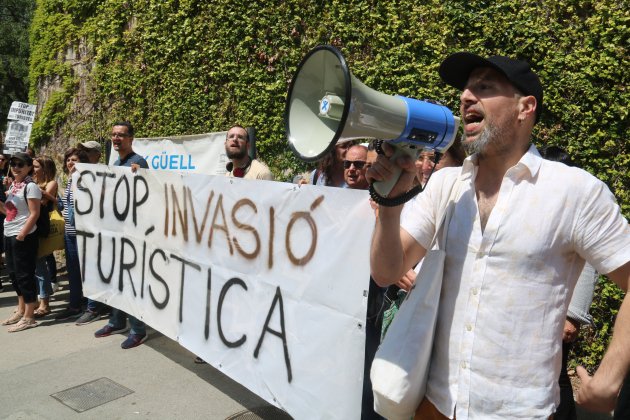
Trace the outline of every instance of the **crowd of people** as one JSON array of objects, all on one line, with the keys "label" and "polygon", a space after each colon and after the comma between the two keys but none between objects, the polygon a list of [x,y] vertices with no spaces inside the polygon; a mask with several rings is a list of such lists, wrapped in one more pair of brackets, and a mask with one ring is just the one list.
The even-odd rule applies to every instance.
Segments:
[{"label": "crowd of people", "polygon": [[[407,291],[411,288],[439,221],[439,210],[449,195],[441,193],[457,187],[452,220],[448,226],[447,262],[426,395],[417,411],[416,419],[477,418],[537,418],[576,419],[572,390],[566,374],[567,352],[581,325],[592,323],[588,310],[599,271],[627,290],[630,279],[630,229],[607,187],[586,172],[573,167],[562,151],[548,148],[539,152],[531,143],[531,133],[542,111],[543,87],[527,63],[503,57],[484,58],[461,52],[444,60],[439,72],[445,82],[461,90],[461,106],[464,134],[443,154],[423,151],[414,162],[408,156],[391,161],[392,146],[352,141],[339,141],[312,172],[296,178],[294,183],[367,190],[371,182],[386,180],[398,165],[403,171],[390,196],[403,194],[420,184],[424,191],[404,206],[383,207],[374,203],[375,229],[371,252],[371,274],[366,328],[365,373],[362,413],[364,420],[381,418],[374,412],[369,375],[370,363]],[[145,323],[121,311],[84,298],[75,230],[71,176],[78,162],[99,162],[101,144],[92,140],[65,151],[63,169],[69,179],[61,196],[52,158],[21,153],[0,157],[3,187],[0,192],[5,262],[18,301],[15,311],[3,323],[13,333],[38,326],[37,319],[49,315],[56,274],[55,260],[49,255],[38,255],[39,213],[62,212],[65,223],[65,251],[69,288],[68,306],[54,317],[58,320],[76,319],[76,325],[85,325],[109,313],[109,322],[93,334],[100,338],[132,329],[121,346],[125,349],[136,347],[147,339]],[[583,386],[576,399],[590,409],[611,410],[630,366],[629,303],[625,299],[620,311],[609,351],[593,377],[578,369]],[[229,129],[225,140],[226,176],[250,179],[274,180],[269,168],[249,154],[251,140],[247,129],[237,124]],[[131,169],[148,168],[147,162],[133,151],[134,127],[126,121],[112,125],[112,147],[119,154],[115,165]]]},{"label": "crowd of people", "polygon": [[[65,175],[65,191],[60,194],[55,161],[52,157],[44,155],[39,156],[30,148],[23,152],[0,156],[0,170],[2,174],[0,193],[0,210],[3,233],[2,249],[9,278],[17,297],[17,306],[10,316],[1,323],[12,333],[37,327],[39,318],[50,316],[56,321],[74,320],[77,326],[86,325],[111,313],[111,320],[109,324],[95,333],[96,338],[127,330],[125,313],[84,297],[75,225],[72,175],[76,170],[76,163],[100,163],[102,143],[89,141],[66,150],[63,156],[63,171]],[[69,296],[67,306],[56,314],[51,314],[50,297],[61,288],[57,281],[57,262],[53,253],[45,253],[48,248],[44,245],[49,233],[50,215],[54,212],[63,216],[63,246],[67,275]],[[129,122],[119,122],[112,127],[112,145],[120,156],[114,165],[130,167],[133,172],[139,167],[148,168],[146,161],[132,151],[133,127]],[[122,344],[122,348],[132,348],[142,343],[147,338],[144,323],[130,316],[131,334]],[[5,289],[0,282],[0,289]]]}]

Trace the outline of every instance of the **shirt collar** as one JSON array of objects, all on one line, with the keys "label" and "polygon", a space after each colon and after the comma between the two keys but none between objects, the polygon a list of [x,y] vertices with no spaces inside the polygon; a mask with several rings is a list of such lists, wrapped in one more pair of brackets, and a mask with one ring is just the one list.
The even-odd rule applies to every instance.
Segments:
[{"label": "shirt collar", "polygon": [[[535,146],[531,144],[526,152],[512,169],[513,171],[517,171],[517,173],[521,173],[525,170],[527,170],[532,178],[536,176],[542,164],[543,159]],[[474,174],[476,165],[478,167],[478,158],[477,154],[473,154],[465,159],[462,169],[462,178],[470,178]]]}]

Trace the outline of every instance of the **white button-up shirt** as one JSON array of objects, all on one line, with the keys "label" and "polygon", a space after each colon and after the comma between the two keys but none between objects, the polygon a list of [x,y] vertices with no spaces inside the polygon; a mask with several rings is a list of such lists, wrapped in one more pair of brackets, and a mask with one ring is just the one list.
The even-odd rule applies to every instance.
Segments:
[{"label": "white button-up shirt", "polygon": [[586,259],[601,273],[609,273],[630,260],[630,228],[607,186],[585,171],[542,159],[533,145],[516,165],[508,170],[503,179],[496,203],[482,233],[474,185],[477,169],[473,159],[468,158],[462,168],[446,168],[434,174],[425,191],[406,205],[401,224],[425,249],[430,246],[441,211],[446,205],[452,185],[459,179],[461,189],[448,230],[444,279],[426,396],[443,414],[460,420],[501,418],[546,419],[554,412],[559,400],[558,376],[560,371],[562,330],[572,292]]}]

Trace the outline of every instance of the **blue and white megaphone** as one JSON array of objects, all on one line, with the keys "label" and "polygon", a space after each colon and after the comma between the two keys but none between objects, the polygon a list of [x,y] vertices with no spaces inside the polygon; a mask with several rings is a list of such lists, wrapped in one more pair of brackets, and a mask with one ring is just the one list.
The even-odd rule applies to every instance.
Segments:
[{"label": "blue and white megaphone", "polygon": [[[285,110],[285,121],[287,137],[292,151],[301,159],[308,162],[314,162],[325,156],[336,143],[356,139],[381,139],[392,143],[397,149],[393,159],[404,153],[416,158],[422,150],[428,149],[442,153],[454,142],[460,118],[455,117],[449,109],[441,105],[405,97],[388,95],[369,88],[352,75],[342,54],[334,47],[325,45],[316,47],[307,54],[299,65],[290,85]],[[389,182],[374,183],[375,190],[383,197],[387,197],[397,180],[398,175]]]}]

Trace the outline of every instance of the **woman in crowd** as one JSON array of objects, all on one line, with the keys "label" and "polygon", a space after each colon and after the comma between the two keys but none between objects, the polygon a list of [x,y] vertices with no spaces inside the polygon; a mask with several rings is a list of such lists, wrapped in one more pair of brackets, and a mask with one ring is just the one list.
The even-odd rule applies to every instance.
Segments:
[{"label": "woman in crowd", "polygon": [[35,269],[38,246],[37,228],[36,224],[40,210],[41,190],[32,182],[33,162],[32,158],[25,153],[20,152],[14,154],[9,161],[13,180],[7,192],[7,198],[2,208],[6,216],[4,223],[4,235],[6,263],[10,278],[18,297],[18,306],[16,310],[2,325],[13,325],[7,330],[11,332],[18,332],[38,325],[34,318],[34,311],[37,304],[37,289],[35,277]]},{"label": "woman in crowd", "polygon": [[70,300],[67,308],[55,316],[55,320],[64,320],[80,316],[82,312],[82,302],[83,298],[82,287],[81,272],[78,251],[75,225],[74,220],[74,203],[72,189],[72,174],[76,171],[75,164],[79,162],[88,164],[89,160],[87,153],[83,150],[75,148],[70,148],[64,154],[64,171],[68,176],[68,182],[65,191],[63,202],[64,206],[63,213],[65,224],[65,232],[64,236],[65,242],[66,264],[69,284]]},{"label": "woman in crowd", "polygon": [[[57,195],[58,185],[55,179],[56,175],[56,167],[54,162],[50,157],[42,156],[37,158],[33,161],[34,173],[34,180],[40,188],[42,194],[41,207],[40,211],[51,212],[57,203]],[[42,317],[50,313],[49,303],[50,295],[52,295],[51,276],[47,262],[48,255],[37,258],[36,271],[36,275],[39,285],[39,289],[40,301],[39,306],[35,311],[35,318]]]},{"label": "woman in crowd", "polygon": [[[6,201],[5,184],[6,175],[7,175],[9,157],[6,155],[0,154],[0,202],[3,203]],[[4,267],[4,259],[3,255],[4,251],[4,233],[3,235],[4,228],[4,224],[5,216],[2,212],[0,214],[0,267]],[[4,289],[0,278],[0,293]]]}]

